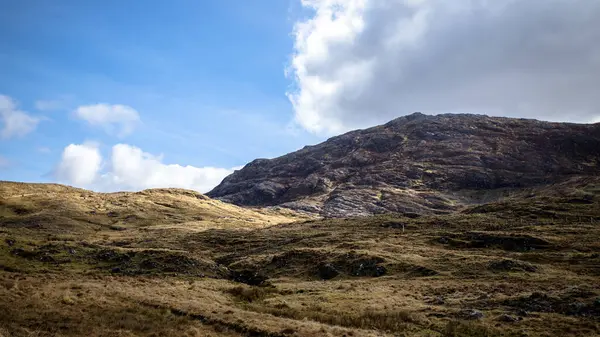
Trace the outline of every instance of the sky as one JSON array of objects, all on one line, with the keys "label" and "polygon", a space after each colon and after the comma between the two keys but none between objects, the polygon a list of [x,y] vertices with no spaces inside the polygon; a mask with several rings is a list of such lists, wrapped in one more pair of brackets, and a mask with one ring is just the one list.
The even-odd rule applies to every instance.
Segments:
[{"label": "sky", "polygon": [[61,183],[101,191],[134,190],[156,187],[181,187],[207,192],[229,174],[254,159],[276,157],[350,130],[372,126],[417,111],[431,114],[459,112],[584,123],[600,122],[600,1],[588,0],[250,0],[203,1],[113,0],[0,0],[0,180]]}]

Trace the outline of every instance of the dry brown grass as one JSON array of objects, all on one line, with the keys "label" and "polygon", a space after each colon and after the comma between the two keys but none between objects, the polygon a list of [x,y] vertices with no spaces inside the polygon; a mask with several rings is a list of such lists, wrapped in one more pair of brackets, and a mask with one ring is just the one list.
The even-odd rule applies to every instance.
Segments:
[{"label": "dry brown grass", "polygon": [[[593,183],[540,193],[534,197],[513,196],[510,201],[495,203],[451,215],[418,217],[386,216],[356,219],[307,220],[273,226],[252,221],[227,223],[227,209],[252,217],[258,211],[225,207],[215,211],[210,201],[184,191],[154,191],[144,194],[95,195],[85,191],[50,185],[47,197],[35,192],[39,186],[0,185],[1,194],[0,213],[0,333],[9,336],[454,336],[600,336],[600,190]],[[293,219],[301,216],[270,210],[256,219]],[[199,229],[190,223],[198,215],[215,222],[215,228]],[[108,206],[99,214],[88,213],[98,202]],[[179,205],[175,211],[165,206],[148,206],[155,201]],[[591,204],[572,196],[584,194]],[[470,317],[473,310],[483,313],[483,317]],[[254,287],[240,282],[262,284]]]},{"label": "dry brown grass", "polygon": [[275,292],[273,288],[258,287],[242,286],[234,286],[226,291],[237,299],[243,302],[247,302],[249,303],[259,301],[264,299]]},{"label": "dry brown grass", "polygon": [[[0,182],[0,214],[8,220],[16,216],[21,222],[28,221],[39,230],[43,228],[58,234],[67,230],[74,231],[78,234],[84,234],[106,229],[113,229],[112,236],[118,236],[118,227],[125,230],[145,227],[149,230],[172,229],[194,231],[219,228],[253,229],[280,223],[286,223],[307,218],[308,217],[285,209],[255,209],[243,208],[211,199],[197,192],[180,189],[152,189],[139,192],[99,193],[55,184],[31,184],[7,182]],[[64,220],[60,227],[55,225]],[[54,219],[58,221],[43,222]]]}]

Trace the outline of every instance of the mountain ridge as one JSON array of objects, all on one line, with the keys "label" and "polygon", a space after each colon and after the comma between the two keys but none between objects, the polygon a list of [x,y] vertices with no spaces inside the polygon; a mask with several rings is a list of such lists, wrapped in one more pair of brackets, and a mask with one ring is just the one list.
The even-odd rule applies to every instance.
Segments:
[{"label": "mountain ridge", "polygon": [[414,113],[371,128],[351,131],[325,141],[273,159],[256,159],[224,179],[222,183],[209,192],[208,196],[238,205],[253,206],[269,206],[276,205],[336,217],[369,215],[390,212],[444,213],[455,211],[466,205],[478,202],[478,192],[512,190],[558,182],[573,176],[597,175],[600,161],[600,124],[582,124],[547,122],[535,120],[465,114],[426,115],[421,113]]}]

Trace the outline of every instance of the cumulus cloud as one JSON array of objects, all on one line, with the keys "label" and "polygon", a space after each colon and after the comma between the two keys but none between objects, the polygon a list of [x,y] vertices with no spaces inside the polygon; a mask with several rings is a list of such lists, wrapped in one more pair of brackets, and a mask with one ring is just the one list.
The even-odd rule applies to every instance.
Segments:
[{"label": "cumulus cloud", "polygon": [[0,119],[3,125],[0,131],[0,138],[5,139],[16,137],[22,137],[34,131],[41,119],[32,116],[25,112],[18,109],[16,102],[11,98],[4,95],[0,95]]},{"label": "cumulus cloud", "polygon": [[131,107],[124,105],[96,104],[94,105],[79,106],[74,113],[76,117],[87,122],[90,125],[104,128],[105,131],[111,134],[115,134],[120,137],[126,136],[132,132],[140,121],[139,113]]},{"label": "cumulus cloud", "polygon": [[383,122],[398,116],[416,111],[433,113],[452,112],[469,112],[560,121],[590,122],[600,117],[600,19],[600,2],[585,0],[465,0],[458,1],[436,0],[302,0],[302,4],[314,13],[308,19],[297,23],[294,30],[295,47],[288,72],[295,84],[288,95],[294,107],[296,122],[312,132],[329,134]]},{"label": "cumulus cloud", "polygon": [[97,178],[102,166],[102,158],[97,144],[90,143],[84,144],[69,144],[63,151],[61,160],[55,172],[56,178],[64,182],[77,186],[84,187],[96,182]]},{"label": "cumulus cloud", "polygon": [[57,176],[61,181],[81,187],[107,191],[126,190],[140,190],[150,188],[161,188],[174,187],[183,188],[206,192],[221,182],[223,178],[232,173],[236,168],[228,169],[224,168],[183,166],[176,164],[166,164],[162,162],[162,158],[145,152],[137,147],[126,144],[117,144],[112,147],[110,159],[105,165],[106,170],[102,170],[102,158],[96,146],[71,144],[65,148],[62,160],[57,169]]},{"label": "cumulus cloud", "polygon": [[183,166],[176,164],[164,164],[161,157],[144,152],[139,148],[125,144],[117,144],[112,148],[111,165],[111,171],[104,177],[109,179],[113,184],[129,189],[139,189],[161,187],[176,187],[197,190],[201,192],[207,192],[223,180],[222,179],[233,172],[232,169],[205,167]]}]

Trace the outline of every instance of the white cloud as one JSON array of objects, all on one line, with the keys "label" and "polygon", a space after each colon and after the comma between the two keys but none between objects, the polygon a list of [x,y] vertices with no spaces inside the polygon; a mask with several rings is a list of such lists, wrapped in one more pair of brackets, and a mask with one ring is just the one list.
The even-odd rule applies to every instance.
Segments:
[{"label": "white cloud", "polygon": [[96,182],[99,173],[102,166],[102,158],[97,144],[89,143],[79,145],[75,144],[68,145],[63,151],[61,161],[55,171],[56,178],[63,182],[83,187],[88,186]]},{"label": "white cloud", "polygon": [[111,180],[112,183],[127,189],[139,189],[159,187],[175,187],[186,188],[206,192],[221,182],[223,178],[232,173],[231,169],[208,167],[181,166],[176,164],[163,164],[161,157],[144,152],[139,148],[125,144],[117,144],[112,148],[111,167],[111,171],[104,177]]},{"label": "white cloud", "polygon": [[17,103],[9,97],[4,95],[0,95],[0,119],[2,122],[3,126],[0,132],[0,138],[7,139],[15,137],[22,137],[31,132],[34,131],[40,121],[40,118],[33,117],[17,108]]},{"label": "white cloud", "polygon": [[288,94],[295,109],[295,121],[311,132],[329,134],[383,122],[401,115],[418,111],[434,113],[449,112],[470,112],[561,121],[590,122],[600,109],[600,19],[600,1],[580,0],[468,0],[302,0],[302,5],[315,11],[309,19],[297,23],[294,30],[295,48],[288,73],[294,79],[295,89]]},{"label": "white cloud", "polygon": [[139,113],[131,107],[124,105],[94,104],[94,105],[79,106],[75,111],[75,116],[93,126],[103,127],[109,134],[116,133],[120,138],[131,133],[140,121]]},{"label": "white cloud", "polygon": [[184,166],[176,164],[163,164],[161,156],[157,156],[143,152],[140,148],[126,144],[118,144],[113,146],[110,159],[106,166],[107,170],[101,173],[102,160],[97,146],[71,144],[65,148],[62,160],[57,169],[57,176],[61,181],[81,187],[107,191],[126,190],[140,190],[150,188],[160,188],[175,187],[196,190],[202,192],[207,192],[222,181],[221,180],[238,168],[227,169],[223,168]]}]

